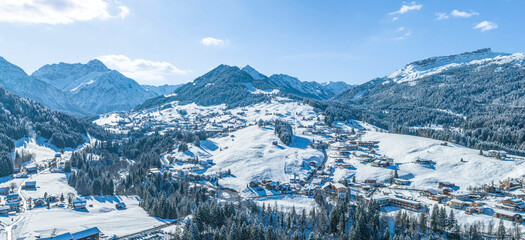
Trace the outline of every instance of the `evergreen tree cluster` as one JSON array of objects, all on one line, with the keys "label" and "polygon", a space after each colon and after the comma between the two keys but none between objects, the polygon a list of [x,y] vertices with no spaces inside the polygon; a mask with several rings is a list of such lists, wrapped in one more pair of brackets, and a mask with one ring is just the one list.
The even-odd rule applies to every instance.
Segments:
[{"label": "evergreen tree cluster", "polygon": [[14,140],[29,136],[31,134],[35,133],[39,136],[46,138],[54,145],[59,148],[76,147],[85,141],[84,136],[89,134],[99,139],[106,139],[110,136],[104,129],[84,120],[73,117],[57,111],[50,110],[38,103],[27,99],[21,98],[0,88],[0,177],[5,176],[12,173],[13,165],[10,155],[14,152]]},{"label": "evergreen tree cluster", "polygon": [[274,123],[274,131],[281,141],[288,146],[292,143],[293,137],[293,129],[290,123],[287,122],[279,119],[277,119]]},{"label": "evergreen tree cluster", "polygon": [[114,181],[119,178],[119,171],[128,166],[128,162],[112,153],[104,150],[100,150],[96,147],[83,149],[81,152],[74,152],[72,155],[69,163],[67,164],[76,169],[68,178],[68,184],[76,189],[79,194],[86,196],[90,195],[101,196],[113,195],[115,190]]}]

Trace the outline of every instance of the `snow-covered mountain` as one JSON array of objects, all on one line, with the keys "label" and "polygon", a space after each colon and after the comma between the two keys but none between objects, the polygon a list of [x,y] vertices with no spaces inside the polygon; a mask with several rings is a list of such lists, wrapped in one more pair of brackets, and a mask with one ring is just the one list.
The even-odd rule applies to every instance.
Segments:
[{"label": "snow-covered mountain", "polygon": [[[353,117],[358,116],[383,128],[404,133],[425,127],[427,129],[441,125],[451,129],[460,129],[461,133],[455,132],[440,135],[443,140],[453,138],[469,147],[488,149],[504,149],[525,151],[522,138],[522,121],[517,119],[525,119],[525,71],[525,54],[521,53],[510,54],[492,52],[489,48],[474,51],[449,56],[435,57],[409,63],[403,68],[386,77],[378,78],[345,91],[334,97],[334,103],[342,103],[338,109],[330,109],[335,113]],[[424,136],[438,136],[428,133]]]},{"label": "snow-covered mountain", "polygon": [[249,65],[246,65],[242,70],[250,75],[254,79],[259,80],[263,80],[267,79],[271,84],[277,87],[286,92],[296,94],[305,97],[313,98],[318,99],[328,99],[337,94],[349,88],[351,86],[343,82],[330,82],[321,84],[317,82],[312,82],[300,81],[298,78],[283,74],[275,74],[268,77],[266,75],[262,74]]},{"label": "snow-covered mountain", "polygon": [[523,60],[523,53],[513,54],[492,52],[490,48],[486,48],[470,52],[447,56],[433,57],[413,62],[408,64],[403,68],[396,71],[387,77],[390,80],[397,83],[412,82],[423,77],[440,73],[447,70],[475,64],[479,65],[484,64],[503,62],[519,60],[519,59]]},{"label": "snow-covered mountain", "polygon": [[63,63],[46,65],[34,72],[31,76],[44,82],[60,90],[69,96],[73,103],[94,114],[104,113],[112,111],[129,110],[148,99],[159,95],[144,88],[132,79],[126,77],[117,71],[109,69],[101,62],[95,59],[90,61],[86,64],[77,63],[73,64]]},{"label": "snow-covered mountain", "polygon": [[183,85],[184,84],[170,85],[167,84],[158,86],[148,85],[142,85],[143,88],[156,94],[159,96],[172,94],[176,89]]},{"label": "snow-covered mountain", "polygon": [[[485,48],[477,50],[454,55],[433,57],[428,58],[421,60],[415,61],[404,66],[405,67],[394,72],[388,76],[378,78],[341,93],[336,99],[351,99],[355,100],[366,94],[378,84],[387,85],[391,83],[400,84],[407,84],[410,86],[415,86],[423,79],[434,76],[444,77],[446,72],[452,71],[456,69],[461,69],[473,67],[484,68],[493,65],[503,65],[508,64],[514,67],[522,68],[525,63],[525,53],[517,53],[513,54],[494,52],[489,48]],[[498,71],[503,71],[506,69],[498,69]]]},{"label": "snow-covered mountain", "polygon": [[16,94],[22,97],[31,99],[41,103],[51,108],[74,114],[86,115],[88,112],[72,102],[69,96],[58,89],[47,83],[38,79],[29,76],[19,67],[0,57],[0,86],[4,88],[8,91]]},{"label": "snow-covered mountain", "polygon": [[354,86],[341,81],[330,81],[321,84],[324,88],[326,90],[331,92],[335,95],[340,93]]},{"label": "snow-covered mountain", "polygon": [[282,89],[286,92],[295,94],[306,97],[318,99],[328,99],[333,96],[333,93],[326,91],[323,86],[319,83],[315,82],[303,82],[296,78],[288,75],[282,74],[273,74],[268,79],[269,82]]}]

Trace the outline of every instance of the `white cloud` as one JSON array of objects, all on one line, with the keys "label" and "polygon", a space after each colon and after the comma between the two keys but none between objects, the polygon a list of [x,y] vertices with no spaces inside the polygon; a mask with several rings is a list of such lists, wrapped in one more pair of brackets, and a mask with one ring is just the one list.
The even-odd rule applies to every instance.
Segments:
[{"label": "white cloud", "polygon": [[435,19],[438,20],[444,20],[449,18],[449,16],[445,13],[444,13],[440,12],[442,13],[436,13],[437,18]]},{"label": "white cloud", "polygon": [[410,33],[412,32],[408,31],[406,32],[401,36],[393,38],[393,40],[400,41],[398,40],[403,40],[410,36],[412,34]]},{"label": "white cloud", "polygon": [[123,55],[105,55],[97,58],[110,68],[115,69],[127,76],[135,80],[141,84],[151,84],[155,85],[162,84],[173,83],[173,78],[177,75],[183,75],[189,73],[190,71],[180,69],[168,62],[159,61],[159,62],[142,59],[135,59],[133,60]]},{"label": "white cloud", "polygon": [[480,15],[479,14],[478,12],[472,12],[474,11],[468,12],[461,11],[455,10],[454,10],[450,13],[450,15],[455,17],[468,18],[476,15]]},{"label": "white cloud", "polygon": [[209,46],[219,46],[224,44],[224,40],[218,39],[211,37],[202,38],[200,42],[204,45]]},{"label": "white cloud", "polygon": [[404,27],[398,27],[400,28],[396,29],[396,32],[399,32],[404,31]]},{"label": "white cloud", "polygon": [[483,31],[487,31],[492,30],[498,28],[498,25],[496,23],[489,21],[482,21],[473,27],[473,29],[480,29],[483,33]]},{"label": "white cloud", "polygon": [[393,17],[392,20],[394,22],[398,20],[398,17]]},{"label": "white cloud", "polygon": [[123,19],[130,14],[130,9],[128,7],[124,6],[120,5],[122,6],[117,7],[120,9],[120,12],[118,16]]},{"label": "white cloud", "polygon": [[0,22],[35,24],[70,24],[79,21],[87,21],[95,19],[106,20],[113,18],[124,18],[131,12],[127,6],[111,4],[106,0],[0,0]]},{"label": "white cloud", "polygon": [[397,11],[389,13],[392,14],[403,14],[408,12],[409,11],[415,10],[419,10],[421,9],[423,5],[419,4],[414,3],[416,2],[412,2],[409,5],[405,4],[401,5],[403,6]]}]

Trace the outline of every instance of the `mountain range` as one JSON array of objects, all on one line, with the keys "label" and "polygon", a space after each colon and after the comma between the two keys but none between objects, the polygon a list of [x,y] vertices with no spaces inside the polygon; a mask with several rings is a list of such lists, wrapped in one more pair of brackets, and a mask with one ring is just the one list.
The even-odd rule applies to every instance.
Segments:
[{"label": "mountain range", "polygon": [[149,98],[155,97],[167,90],[173,89],[169,85],[161,87],[142,86],[132,79],[126,77],[116,70],[109,69],[100,61],[95,59],[85,64],[76,63],[72,64],[64,63],[45,65],[29,76],[19,67],[0,57],[0,86],[20,96],[34,100],[41,103],[50,108],[78,116],[87,116],[114,111],[129,110]]},{"label": "mountain range", "polygon": [[264,75],[249,65],[241,68],[235,66],[221,65],[188,83],[175,86],[143,86],[114,70],[108,69],[101,61],[93,60],[85,64],[70,64],[64,63],[45,65],[29,76],[20,68],[0,57],[0,86],[13,93],[39,102],[50,108],[81,116],[92,115],[114,111],[138,110],[161,106],[174,101],[182,103],[194,103],[205,106],[224,104],[230,107],[244,106],[269,100],[276,95],[312,99],[316,105],[325,109],[329,120],[359,119],[394,132],[422,135],[457,142],[470,147],[485,149],[507,149],[525,153],[525,105],[525,53],[514,54],[495,52],[488,48],[474,51],[445,56],[432,57],[412,62],[387,76],[377,78],[365,83],[353,86],[342,82],[304,82],[294,77],[283,74]]},{"label": "mountain range", "polygon": [[304,82],[294,77],[283,74],[275,74],[268,77],[248,65],[242,68],[235,66],[221,65],[190,82],[179,87],[170,95],[166,96],[160,96],[146,101],[135,109],[139,110],[159,106],[166,103],[176,101],[183,103],[187,103],[194,102],[200,105],[208,106],[212,105],[225,104],[230,107],[243,106],[264,101],[268,99],[273,95],[283,95],[290,94],[301,97],[319,100],[327,100],[339,93],[353,87],[343,82],[331,82],[324,84],[316,82]]},{"label": "mountain range", "polygon": [[265,98],[265,94],[279,92],[298,95],[298,96],[322,100],[328,99],[351,86],[343,82],[330,82],[323,84],[315,82],[303,82],[294,77],[282,74],[277,74],[267,77],[248,65],[242,69],[225,65],[221,65],[190,83],[182,85],[165,85],[159,86],[141,85],[117,71],[109,69],[99,59],[92,60],[85,64],[77,63],[72,64],[68,63],[49,64],[42,67],[29,76],[20,68],[0,57],[0,87],[26,98],[32,99],[54,109],[78,116],[90,116],[115,111],[124,111],[129,110],[149,99],[146,104],[173,97],[172,92],[177,95],[176,99],[185,102],[195,101],[200,104],[209,105],[227,103],[243,104],[240,102],[256,102]]}]

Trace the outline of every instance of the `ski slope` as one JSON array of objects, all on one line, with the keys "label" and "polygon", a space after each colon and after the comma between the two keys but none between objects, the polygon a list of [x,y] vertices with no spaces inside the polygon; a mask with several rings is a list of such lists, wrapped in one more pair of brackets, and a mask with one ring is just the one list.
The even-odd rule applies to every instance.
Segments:
[{"label": "ski slope", "polygon": [[[399,176],[412,180],[411,187],[422,188],[436,188],[439,181],[446,181],[451,182],[464,189],[470,186],[478,186],[492,182],[497,183],[508,178],[514,178],[522,176],[525,172],[525,162],[523,159],[513,160],[500,160],[479,155],[479,150],[471,149],[454,144],[448,143],[448,147],[440,145],[441,141],[420,137],[379,132],[375,131],[369,131],[363,136],[363,140],[373,140],[380,141],[378,145],[380,154],[393,158],[399,170],[398,171]],[[385,172],[383,168],[369,167],[371,168],[358,168],[357,173],[357,179],[366,177],[370,178],[387,179],[389,175],[385,176]],[[413,163],[418,157],[424,159],[436,161],[435,169],[429,168]],[[465,162],[460,162],[462,158]]]}]

